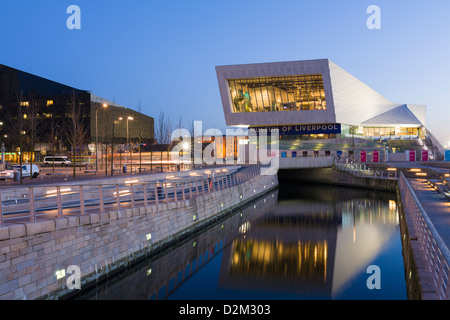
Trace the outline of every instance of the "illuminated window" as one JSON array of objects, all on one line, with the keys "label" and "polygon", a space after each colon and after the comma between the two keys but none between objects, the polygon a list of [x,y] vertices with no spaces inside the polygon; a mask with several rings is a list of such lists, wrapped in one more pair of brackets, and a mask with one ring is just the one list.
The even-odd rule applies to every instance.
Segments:
[{"label": "illuminated window", "polygon": [[285,111],[316,110],[326,110],[326,102],[322,74],[311,74],[309,75],[303,75],[272,77],[265,77],[238,79],[229,80],[230,95],[233,107],[233,112],[237,113],[246,112],[262,112]]},{"label": "illuminated window", "polygon": [[54,101],[52,100],[47,100],[47,106],[50,106],[54,104]]},{"label": "illuminated window", "polygon": [[20,102],[20,106],[29,106],[29,102],[27,101],[22,101],[24,102]]}]

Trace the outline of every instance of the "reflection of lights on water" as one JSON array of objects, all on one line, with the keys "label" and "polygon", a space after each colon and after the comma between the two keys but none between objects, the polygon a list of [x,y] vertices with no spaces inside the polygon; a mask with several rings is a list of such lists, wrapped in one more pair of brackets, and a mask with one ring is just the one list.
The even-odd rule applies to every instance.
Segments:
[{"label": "reflection of lights on water", "polygon": [[243,234],[250,230],[251,225],[250,222],[246,222],[240,226],[239,229],[239,233],[242,233]]},{"label": "reflection of lights on water", "polygon": [[389,200],[389,209],[392,210],[396,210],[396,204],[395,200]]}]

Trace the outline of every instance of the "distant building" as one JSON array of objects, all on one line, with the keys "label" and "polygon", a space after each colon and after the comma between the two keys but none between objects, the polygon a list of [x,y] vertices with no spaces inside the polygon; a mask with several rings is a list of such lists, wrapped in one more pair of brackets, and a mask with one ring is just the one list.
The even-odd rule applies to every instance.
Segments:
[{"label": "distant building", "polygon": [[226,123],[230,126],[259,130],[269,130],[278,129],[280,133],[280,148],[287,150],[313,149],[331,153],[345,149],[350,152],[352,139],[356,139],[357,144],[365,148],[398,149],[428,147],[431,152],[442,152],[443,148],[426,127],[426,106],[414,104],[396,103],[387,99],[328,59],[221,66],[216,67],[218,81]]},{"label": "distant building", "polygon": [[[81,123],[84,129],[84,142],[76,152],[84,151],[85,155],[95,153],[95,145],[97,140],[99,145],[112,143],[117,144],[137,143],[152,144],[154,137],[154,122],[153,118],[97,96],[86,90],[81,90],[37,76],[0,64],[0,138],[5,146],[7,160],[15,161],[21,138],[24,154],[29,158],[32,124],[30,113],[35,114],[37,119],[36,134],[36,156],[55,153],[70,153],[71,149],[68,140],[68,134],[70,126],[70,107],[74,102],[81,112]],[[23,120],[19,129],[18,120],[19,115]]]}]

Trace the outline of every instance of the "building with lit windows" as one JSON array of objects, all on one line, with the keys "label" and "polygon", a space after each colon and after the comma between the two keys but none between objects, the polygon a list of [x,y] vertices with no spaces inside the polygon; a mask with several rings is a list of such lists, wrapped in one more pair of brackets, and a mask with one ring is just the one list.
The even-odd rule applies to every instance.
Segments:
[{"label": "building with lit windows", "polygon": [[328,59],[221,66],[216,66],[216,72],[227,126],[261,130],[279,129],[280,135],[280,148],[288,150],[314,150],[318,152],[332,154],[339,151],[352,153],[359,148],[388,150],[392,153],[415,149],[428,149],[432,154],[439,155],[443,149],[440,144],[426,128],[426,106],[414,104],[396,103],[384,97]]},{"label": "building with lit windows", "polygon": [[[120,144],[136,143],[137,139],[143,144],[152,144],[154,136],[154,119],[148,116],[117,104],[112,101],[99,97],[86,90],[81,90],[37,76],[0,64],[0,138],[5,147],[6,153],[6,161],[17,162],[18,146],[22,145],[25,160],[33,154],[33,159],[39,161],[40,156],[51,154],[67,154],[71,152],[68,135],[70,131],[71,106],[75,105],[80,113],[80,126],[82,126],[83,142],[78,148],[77,153],[91,154],[95,153],[95,145]],[[30,140],[33,130],[35,134],[35,148],[31,153]],[[31,121],[33,117],[34,114],[35,124]]]}]

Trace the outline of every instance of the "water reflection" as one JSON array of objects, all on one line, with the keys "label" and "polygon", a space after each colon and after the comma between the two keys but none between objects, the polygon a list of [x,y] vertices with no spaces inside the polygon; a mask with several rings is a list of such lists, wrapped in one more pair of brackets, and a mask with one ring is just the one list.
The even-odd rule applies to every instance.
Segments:
[{"label": "water reflection", "polygon": [[[211,228],[189,239],[183,244],[144,262],[123,274],[120,279],[114,279],[81,297],[89,299],[278,299],[306,299],[313,298],[336,299],[406,299],[397,207],[395,194],[363,191],[353,189],[318,186],[305,186],[291,185],[284,183],[279,190]],[[366,287],[367,267],[372,264],[379,264],[383,273],[383,290],[372,292]]]},{"label": "water reflection", "polygon": [[[268,290],[274,292],[291,292],[299,294],[320,296],[326,298],[336,298],[351,284],[352,280],[365,273],[368,266],[394,242],[400,243],[398,214],[395,195],[377,192],[368,192],[351,189],[328,188],[323,186],[291,186],[284,184],[284,188],[280,189],[281,198],[273,211],[262,219],[244,235],[234,240],[231,246],[226,248],[221,268],[219,287],[246,290]],[[401,248],[397,248],[396,268],[401,271],[402,263]]]}]

